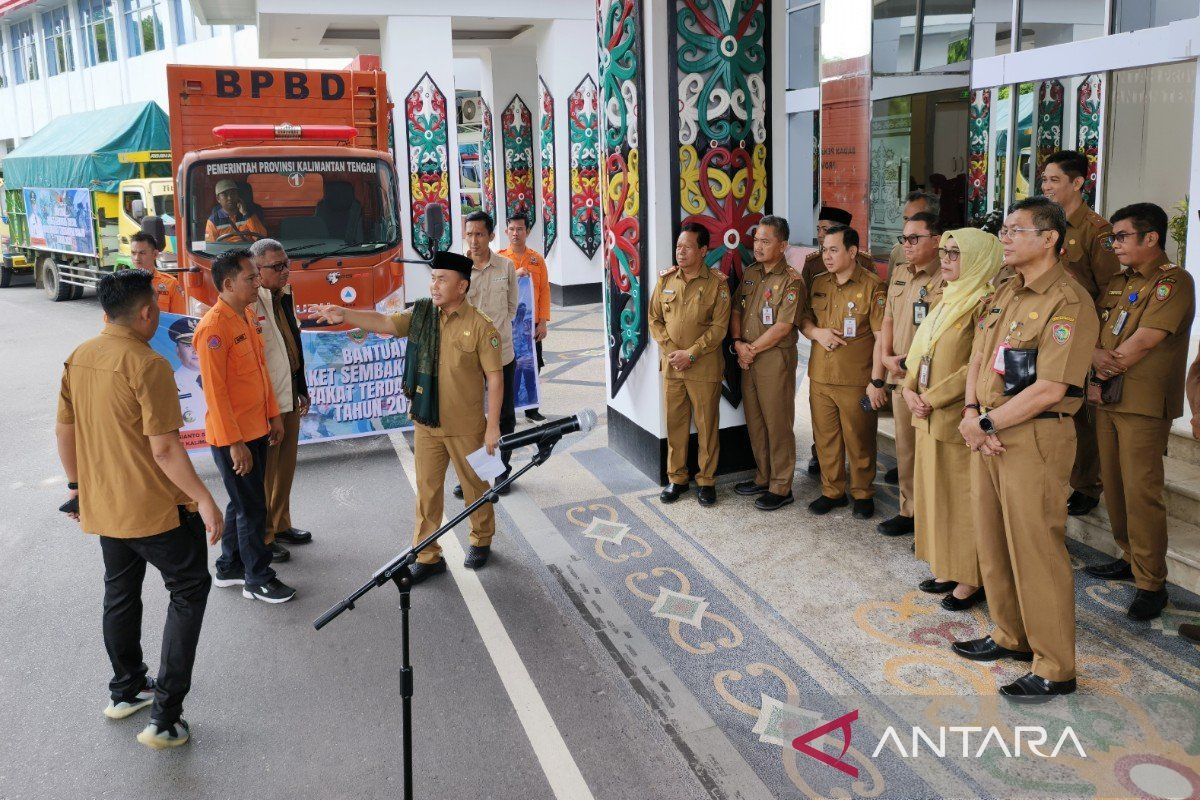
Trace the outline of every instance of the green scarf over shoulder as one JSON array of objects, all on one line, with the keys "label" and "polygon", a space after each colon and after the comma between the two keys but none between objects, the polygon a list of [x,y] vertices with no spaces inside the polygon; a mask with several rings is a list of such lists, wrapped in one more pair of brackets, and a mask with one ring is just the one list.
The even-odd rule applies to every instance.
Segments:
[{"label": "green scarf over shoulder", "polygon": [[402,386],[403,392],[410,402],[410,417],[416,422],[431,427],[440,427],[437,377],[440,345],[440,329],[437,309],[428,297],[416,301],[413,307],[411,324],[408,337]]}]

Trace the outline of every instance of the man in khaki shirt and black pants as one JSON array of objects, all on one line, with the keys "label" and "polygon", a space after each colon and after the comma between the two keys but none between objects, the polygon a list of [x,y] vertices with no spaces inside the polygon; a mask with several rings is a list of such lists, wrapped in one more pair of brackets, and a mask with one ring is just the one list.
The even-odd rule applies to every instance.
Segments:
[{"label": "man in khaki shirt and black pants", "polygon": [[676,265],[660,272],[649,306],[649,330],[659,347],[667,425],[668,463],[668,484],[659,497],[665,503],[673,502],[686,492],[689,484],[687,461],[691,424],[695,421],[698,445],[697,499],[701,505],[710,506],[716,502],[715,477],[719,453],[719,407],[724,366],[722,346],[728,327],[731,301],[727,283],[723,274],[708,267],[705,262],[709,241],[708,229],[696,222],[683,225],[676,244]]},{"label": "man in khaki shirt and black pants", "polygon": [[959,429],[972,452],[971,485],[980,571],[993,624],[991,635],[952,644],[957,655],[980,662],[1008,658],[1032,663],[1032,671],[1000,689],[1000,694],[1017,702],[1033,702],[1076,690],[1074,576],[1065,543],[1067,481],[1074,458],[1075,427],[1070,418],[1078,411],[1099,325],[1091,297],[1057,259],[1067,223],[1059,205],[1038,196],[1014,204],[1000,232],[1005,264],[1018,273],[999,288],[977,330],[966,382],[964,417]]},{"label": "man in khaki shirt and black pants", "polygon": [[1164,458],[1172,421],[1183,413],[1184,383],[1190,332],[1194,316],[1194,282],[1189,273],[1169,261],[1163,249],[1169,220],[1164,210],[1152,203],[1139,203],[1120,209],[1113,215],[1110,245],[1126,269],[1111,280],[1101,299],[1101,332],[1092,360],[1093,371],[1088,388],[1088,402],[1094,405],[1105,500],[1114,537],[1123,555],[1114,561],[1086,568],[1091,575],[1109,580],[1135,580],[1137,592],[1128,610],[1128,617],[1142,622],[1158,617],[1167,603],[1167,515],[1164,497]]},{"label": "man in khaki shirt and black pants", "polygon": [[[213,544],[222,536],[222,514],[196,472],[179,439],[182,418],[171,366],[147,344],[157,331],[160,311],[149,272],[130,268],[102,278],[97,295],[108,322],[100,335],[80,345],[64,363],[56,426],[59,455],[69,482],[70,501],[65,509],[86,533],[98,535],[105,567],[103,634],[114,675],[110,682],[111,702],[104,712],[110,719],[122,719],[153,703],[150,723],[136,738],[155,750],[187,743],[190,729],[181,717],[183,701],[190,687],[192,670],[211,580],[207,565],[205,530]],[[141,647],[142,587],[147,562],[159,570],[170,595],[157,680],[148,678]]]}]

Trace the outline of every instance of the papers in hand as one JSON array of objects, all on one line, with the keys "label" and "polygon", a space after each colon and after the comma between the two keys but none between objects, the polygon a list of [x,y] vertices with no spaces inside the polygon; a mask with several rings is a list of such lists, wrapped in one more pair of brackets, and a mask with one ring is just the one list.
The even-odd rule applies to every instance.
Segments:
[{"label": "papers in hand", "polygon": [[505,468],[500,456],[500,448],[497,447],[493,455],[488,455],[486,446],[467,455],[467,461],[481,481],[490,481],[503,473]]}]

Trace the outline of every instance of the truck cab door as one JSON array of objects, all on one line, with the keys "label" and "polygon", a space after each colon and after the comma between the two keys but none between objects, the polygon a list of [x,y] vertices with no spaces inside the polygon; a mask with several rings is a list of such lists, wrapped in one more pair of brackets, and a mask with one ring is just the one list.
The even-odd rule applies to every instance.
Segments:
[{"label": "truck cab door", "polygon": [[148,193],[138,180],[122,181],[119,188],[118,245],[120,256],[127,262],[131,255],[131,237],[141,230],[141,221],[148,213]]}]

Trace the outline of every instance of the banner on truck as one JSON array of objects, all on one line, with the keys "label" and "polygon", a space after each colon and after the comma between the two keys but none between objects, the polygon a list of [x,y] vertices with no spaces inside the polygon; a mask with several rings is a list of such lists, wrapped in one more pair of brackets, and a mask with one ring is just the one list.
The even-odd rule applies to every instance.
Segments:
[{"label": "banner on truck", "polygon": [[[401,389],[407,340],[355,331],[301,331],[306,377],[312,406],[301,422],[300,444],[373,435],[413,427],[408,414],[408,401]],[[174,371],[184,423],[180,435],[188,449],[206,448],[205,429],[206,404],[200,379],[199,360],[191,338],[199,318],[163,313],[151,346],[168,360]],[[525,276],[518,281],[520,302],[513,324],[516,359],[516,409],[539,406],[540,398],[533,341],[533,296],[531,279]]]},{"label": "banner on truck", "polygon": [[96,254],[95,234],[90,189],[63,189],[23,189],[30,245],[38,249],[92,257]]}]

